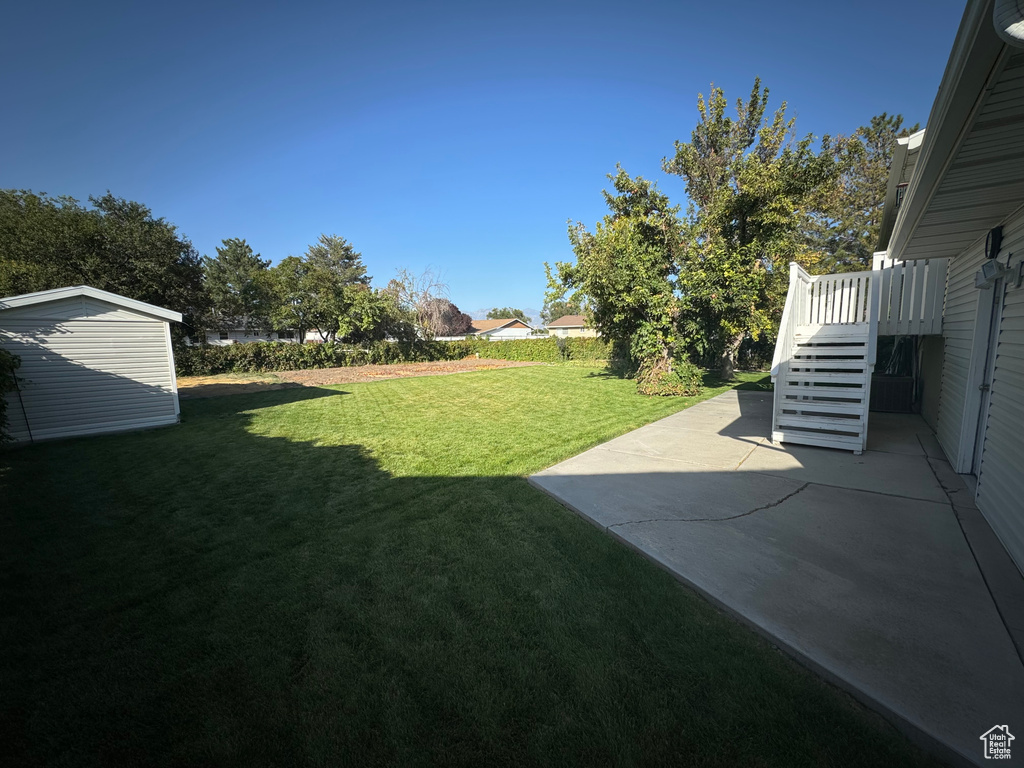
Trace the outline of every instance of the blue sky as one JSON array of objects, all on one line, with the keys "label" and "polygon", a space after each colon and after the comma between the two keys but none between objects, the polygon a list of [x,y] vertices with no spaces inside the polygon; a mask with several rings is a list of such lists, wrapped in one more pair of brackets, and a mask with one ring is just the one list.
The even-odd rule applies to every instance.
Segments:
[{"label": "blue sky", "polygon": [[901,111],[910,123],[925,122],[962,13],[964,0],[908,0],[904,2],[635,2],[395,3],[367,3],[22,3],[6,10],[0,41],[4,119],[0,121],[0,186],[85,197],[106,192],[143,202],[186,234],[201,252],[212,256],[223,238],[243,237],[267,259],[301,253],[321,232],[342,234],[361,252],[375,283],[383,285],[398,268],[439,270],[450,285],[452,299],[465,311],[496,305],[540,308],[544,289],[543,262],[571,259],[565,227],[568,218],[592,225],[606,213],[600,193],[616,163],[656,181],[674,200],[683,201],[683,180],[661,173],[660,162],[695,126],[697,94],[719,84],[731,100],[749,93],[755,75],[771,89],[773,106],[787,99],[800,133],[850,133],[876,113]]}]

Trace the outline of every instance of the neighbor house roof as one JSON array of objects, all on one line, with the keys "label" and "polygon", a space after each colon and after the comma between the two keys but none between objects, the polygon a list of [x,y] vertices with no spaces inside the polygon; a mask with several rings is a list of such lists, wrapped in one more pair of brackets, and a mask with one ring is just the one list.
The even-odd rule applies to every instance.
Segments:
[{"label": "neighbor house roof", "polygon": [[0,298],[0,311],[20,307],[83,296],[112,304],[161,319],[177,322],[183,321],[181,313],[85,285],[79,285],[19,295],[10,297]]},{"label": "neighbor house roof", "polygon": [[586,317],[580,315],[565,315],[547,324],[547,328],[564,328],[587,327]]},{"label": "neighbor house roof", "polygon": [[515,318],[472,320],[471,327],[474,333],[479,333],[501,329],[507,326],[530,328],[530,326]]}]

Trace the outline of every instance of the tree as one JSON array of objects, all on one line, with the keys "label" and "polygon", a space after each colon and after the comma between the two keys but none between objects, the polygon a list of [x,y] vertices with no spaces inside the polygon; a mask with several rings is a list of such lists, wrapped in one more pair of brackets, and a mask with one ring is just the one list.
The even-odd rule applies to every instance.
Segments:
[{"label": "tree", "polygon": [[522,310],[508,307],[501,308],[492,308],[486,315],[486,319],[517,319],[529,325],[531,321]]},{"label": "tree", "polygon": [[560,318],[569,315],[580,315],[584,312],[579,301],[574,299],[558,299],[553,301],[545,301],[545,302],[540,314],[542,322],[546,325],[551,323]]},{"label": "tree", "polygon": [[576,256],[576,263],[558,262],[553,272],[545,263],[549,286],[547,304],[567,299],[587,304],[598,332],[613,343],[615,355],[629,362],[636,371],[639,391],[652,394],[675,393],[688,389],[678,379],[675,329],[676,301],[674,293],[676,251],[680,240],[678,209],[650,182],[641,177],[631,178],[620,166],[615,175],[609,175],[616,194],[603,192],[610,211],[591,233],[582,223],[569,224],[569,238]]},{"label": "tree", "polygon": [[793,119],[787,119],[785,101],[769,119],[765,117],[769,94],[756,79],[748,101],[736,100],[736,118],[726,116],[727,104],[722,89],[713,87],[706,102],[702,93],[698,99],[699,120],[688,143],[675,142],[675,157],[662,159],[664,171],[684,177],[690,202],[679,259],[679,326],[691,350],[704,357],[717,357],[722,377],[732,378],[741,342],[776,330],[787,285],[787,263],[792,260],[807,262],[815,257],[808,245],[806,233],[814,216],[826,207],[841,167],[838,157],[844,144],[824,136],[816,153],[811,134],[796,140]]},{"label": "tree", "polygon": [[203,257],[205,287],[211,303],[210,324],[215,328],[225,329],[236,328],[257,329],[266,328],[271,325],[271,315],[275,308],[273,285],[268,269],[270,262],[254,252],[244,239],[231,238],[223,240],[215,258]]},{"label": "tree", "polygon": [[289,256],[270,269],[270,282],[274,297],[274,306],[270,317],[272,327],[276,330],[295,330],[300,341],[305,340],[306,332],[313,327],[311,312],[305,287],[307,271],[305,262],[301,257]]},{"label": "tree", "polygon": [[394,297],[398,306],[413,316],[421,334],[426,337],[463,335],[469,332],[472,319],[448,299],[448,286],[434,270],[428,268],[420,276],[415,276],[406,269],[400,269],[384,290]]},{"label": "tree", "polygon": [[207,308],[201,259],[188,239],[179,234],[175,226],[153,215],[146,206],[108,194],[89,198],[92,208],[87,208],[71,197],[51,197],[22,190],[0,190],[0,295],[11,295],[84,284],[183,313],[184,324],[172,324],[172,334],[176,339],[198,331]]},{"label": "tree", "polygon": [[421,324],[426,327],[432,336],[458,336],[467,334],[471,332],[472,318],[467,314],[461,311],[456,305],[446,298],[438,297],[425,302],[421,308],[419,315]]},{"label": "tree", "polygon": [[335,235],[321,235],[317,242],[308,248],[304,258],[304,270],[301,282],[305,315],[312,328],[316,328],[323,341],[332,341],[338,336],[339,318],[346,317],[351,309],[355,293],[345,289],[357,285],[368,285],[370,280],[360,254],[345,239]]},{"label": "tree", "polygon": [[401,307],[395,295],[386,291],[375,290],[361,283],[355,283],[345,289],[348,296],[349,309],[347,314],[339,318],[338,338],[350,343],[360,344],[386,340],[409,342],[417,339],[417,332],[413,315]]},{"label": "tree", "polygon": [[872,253],[877,249],[888,178],[897,139],[915,133],[920,126],[903,127],[903,116],[883,114],[871,118],[869,124],[858,128],[851,138],[842,144],[841,171],[832,197],[812,224],[810,235],[810,245],[824,253],[822,267],[827,273],[871,269]]}]

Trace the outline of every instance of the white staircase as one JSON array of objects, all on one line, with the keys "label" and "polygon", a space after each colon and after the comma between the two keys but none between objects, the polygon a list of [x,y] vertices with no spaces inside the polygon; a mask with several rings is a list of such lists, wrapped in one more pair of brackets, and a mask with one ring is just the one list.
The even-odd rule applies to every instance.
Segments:
[{"label": "white staircase", "polygon": [[883,253],[875,254],[873,271],[811,276],[795,263],[790,263],[790,281],[771,371],[775,387],[772,441],[845,449],[859,454],[866,448],[871,381],[878,335],[920,335],[941,334],[943,301],[948,260],[894,262]]},{"label": "white staircase", "polygon": [[774,442],[795,443],[852,450],[856,453],[863,451],[866,443],[871,376],[873,368],[868,323],[848,325],[796,326],[788,359],[776,377],[775,386],[776,395],[772,438]]},{"label": "white staircase", "polygon": [[772,441],[844,449],[859,454],[866,448],[871,378],[874,366],[877,337],[878,293],[874,272],[811,276],[794,262],[790,267],[790,284],[773,362],[772,375],[775,388]]}]

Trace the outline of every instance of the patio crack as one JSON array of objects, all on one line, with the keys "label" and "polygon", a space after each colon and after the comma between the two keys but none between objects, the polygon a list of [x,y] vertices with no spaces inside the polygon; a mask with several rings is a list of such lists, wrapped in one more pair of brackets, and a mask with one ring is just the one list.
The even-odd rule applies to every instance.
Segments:
[{"label": "patio crack", "polygon": [[797,495],[810,486],[812,482],[807,482],[788,494],[777,500],[745,512],[726,517],[716,518],[656,518],[626,521],[607,526],[607,530],[622,526],[658,522],[679,522],[683,523],[696,522],[720,522],[729,521],[749,516],[758,512],[778,506]]}]

